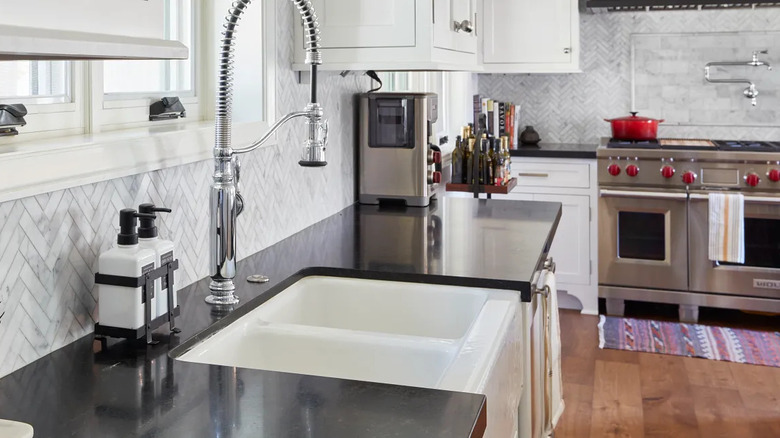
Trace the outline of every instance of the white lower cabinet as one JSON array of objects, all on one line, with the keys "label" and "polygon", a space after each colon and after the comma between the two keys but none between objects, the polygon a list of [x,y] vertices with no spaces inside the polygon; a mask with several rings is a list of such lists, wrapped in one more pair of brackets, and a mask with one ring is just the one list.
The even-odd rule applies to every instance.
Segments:
[{"label": "white lower cabinet", "polygon": [[[598,308],[597,275],[597,237],[596,206],[597,199],[596,160],[513,157],[513,176],[518,179],[518,184],[512,192],[506,195],[493,195],[497,199],[533,200],[562,203],[562,214],[550,252],[557,266],[556,276],[559,290],[563,290],[578,300],[582,307],[582,313],[597,314]],[[570,308],[577,304],[567,301],[566,296],[562,296],[561,307]]]}]

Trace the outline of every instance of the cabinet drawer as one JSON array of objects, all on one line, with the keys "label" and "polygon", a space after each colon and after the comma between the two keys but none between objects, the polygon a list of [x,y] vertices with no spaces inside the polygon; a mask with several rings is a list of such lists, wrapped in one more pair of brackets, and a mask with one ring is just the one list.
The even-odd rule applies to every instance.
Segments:
[{"label": "cabinet drawer", "polygon": [[513,160],[512,165],[512,170],[513,176],[517,178],[517,186],[516,190],[522,187],[553,187],[586,188],[590,187],[589,174],[589,164],[568,164],[549,162],[544,162],[526,163]]}]

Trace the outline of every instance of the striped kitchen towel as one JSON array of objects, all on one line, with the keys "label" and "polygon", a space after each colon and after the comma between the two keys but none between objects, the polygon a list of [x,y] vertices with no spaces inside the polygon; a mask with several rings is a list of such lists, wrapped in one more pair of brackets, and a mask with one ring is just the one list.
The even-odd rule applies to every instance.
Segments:
[{"label": "striped kitchen towel", "polygon": [[709,193],[709,260],[736,263],[744,263],[745,258],[744,231],[744,196],[739,194]]}]

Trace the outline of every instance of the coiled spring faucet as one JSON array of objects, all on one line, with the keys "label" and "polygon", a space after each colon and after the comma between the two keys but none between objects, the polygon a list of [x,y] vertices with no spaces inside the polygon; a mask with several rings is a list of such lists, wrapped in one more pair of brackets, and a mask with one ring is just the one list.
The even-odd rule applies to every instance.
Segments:
[{"label": "coiled spring faucet", "polygon": [[303,19],[306,48],[306,62],[311,67],[311,88],[310,101],[303,110],[287,114],[275,123],[264,136],[248,146],[237,148],[231,147],[234,40],[239,19],[252,0],[236,0],[232,5],[227,16],[220,45],[215,122],[214,173],[210,196],[210,294],[205,301],[211,304],[236,304],[238,300],[234,293],[235,289],[234,278],[236,274],[236,219],[243,209],[243,199],[239,190],[240,167],[239,154],[251,152],[266,142],[280,126],[293,118],[305,117],[307,135],[299,165],[307,167],[326,166],[325,149],[327,142],[327,123],[323,118],[323,109],[317,101],[317,66],[321,64],[320,39],[317,18],[310,0],[291,0]]}]

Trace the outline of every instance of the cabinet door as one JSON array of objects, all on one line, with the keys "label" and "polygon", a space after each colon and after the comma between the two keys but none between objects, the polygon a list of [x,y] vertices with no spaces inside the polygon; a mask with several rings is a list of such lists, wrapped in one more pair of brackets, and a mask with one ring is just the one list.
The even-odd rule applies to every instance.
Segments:
[{"label": "cabinet door", "polygon": [[484,22],[482,32],[484,57],[483,63],[534,63],[538,64],[555,63],[571,63],[573,54],[572,45],[573,14],[574,0],[484,0]]},{"label": "cabinet door", "polygon": [[[477,49],[477,37],[476,22],[477,0],[433,0],[433,20],[434,29],[433,34],[434,46],[440,48],[474,54]],[[471,33],[464,30],[456,30],[456,22],[461,24],[464,20],[468,20],[471,24],[472,29]]]},{"label": "cabinet door", "polygon": [[553,242],[550,252],[557,266],[556,276],[558,283],[573,284],[581,284],[586,285],[590,284],[590,219],[589,196],[582,195],[578,196],[551,194],[534,194],[532,199],[536,201],[557,202],[562,202],[562,215]]},{"label": "cabinet door", "polygon": [[415,46],[416,42],[415,35],[415,0],[311,0],[317,14],[321,32],[323,48],[391,47]]}]

